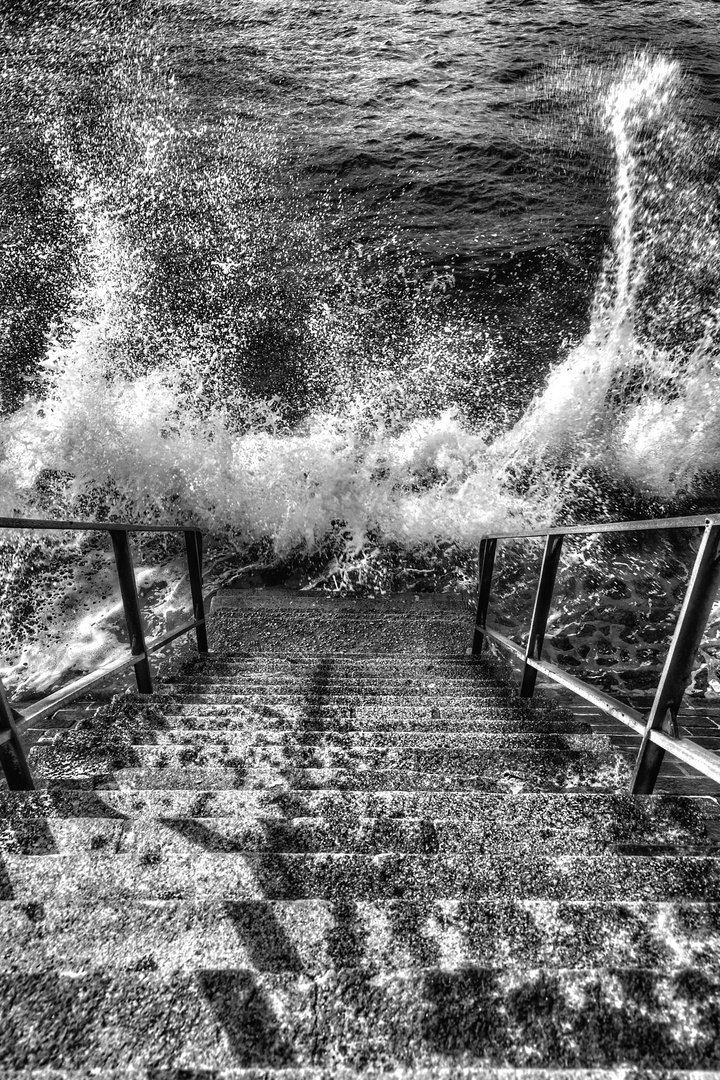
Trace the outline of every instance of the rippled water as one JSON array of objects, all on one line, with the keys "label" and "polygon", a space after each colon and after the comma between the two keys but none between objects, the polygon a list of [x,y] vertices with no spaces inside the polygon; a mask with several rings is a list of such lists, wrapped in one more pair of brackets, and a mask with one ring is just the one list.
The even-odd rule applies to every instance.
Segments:
[{"label": "rippled water", "polygon": [[[549,136],[547,120],[561,103],[547,88],[544,78],[570,56],[580,65],[610,63],[639,47],[670,52],[701,85],[700,111],[708,118],[717,116],[717,13],[711,4],[686,4],[654,3],[634,5],[583,3],[377,3],[218,5],[212,9],[218,27],[198,54],[190,84],[202,102],[226,95],[279,128],[292,142],[301,171],[338,184],[351,194],[394,199],[400,231],[431,258],[495,260],[513,252],[580,240],[580,231],[608,221],[605,184],[588,175],[588,155],[567,119],[557,140]],[[564,96],[571,97],[572,85],[563,86]]]},{"label": "rippled water", "polygon": [[[232,576],[243,562],[274,566],[282,578],[378,589],[467,581],[477,540],[483,531],[560,520],[626,517],[716,507],[720,448],[716,415],[720,263],[718,255],[718,12],[715,3],[420,3],[76,3],[0,6],[2,92],[0,376],[4,417],[0,451],[0,505],[5,513],[195,520],[209,531],[222,572]],[[4,549],[10,613],[7,634],[54,675],[63,665],[54,616],[81,630],[75,665],[110,648],[117,629],[106,598],[90,600],[91,582],[67,578],[68,540],[51,547],[11,540]],[[162,576],[155,577],[156,622],[165,624],[175,610]],[[56,578],[59,609],[43,599]]]}]

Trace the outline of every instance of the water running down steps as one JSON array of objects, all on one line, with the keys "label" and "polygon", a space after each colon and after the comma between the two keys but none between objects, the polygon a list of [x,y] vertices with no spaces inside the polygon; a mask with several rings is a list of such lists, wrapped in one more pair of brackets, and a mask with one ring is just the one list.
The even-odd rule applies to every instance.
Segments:
[{"label": "water running down steps", "polygon": [[720,1009],[720,859],[707,819],[719,813],[713,798],[625,795],[629,767],[604,736],[558,710],[519,704],[489,665],[467,657],[468,612],[442,599],[352,602],[268,592],[220,594],[211,617],[211,656],[190,663],[157,693],[166,721],[137,751],[136,763],[111,775],[91,775],[58,744],[35,747],[33,768],[48,786],[39,792],[4,792],[0,806],[3,845],[0,1058],[5,1076],[85,1076],[94,1068],[105,1075],[271,1077],[369,1076],[392,1069],[413,1077],[567,1076],[586,1068],[596,1077],[615,1067],[715,1070],[720,1060],[716,1036]]}]

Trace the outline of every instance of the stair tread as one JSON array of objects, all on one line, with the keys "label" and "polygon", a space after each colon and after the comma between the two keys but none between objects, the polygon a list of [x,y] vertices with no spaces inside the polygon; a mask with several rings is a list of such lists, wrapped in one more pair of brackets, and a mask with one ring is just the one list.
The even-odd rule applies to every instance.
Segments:
[{"label": "stair tread", "polygon": [[113,854],[161,846],[167,853],[171,850],[298,852],[421,853],[476,851],[521,856],[524,852],[550,855],[609,852],[645,854],[720,853],[720,844],[708,835],[701,820],[683,828],[665,818],[656,821],[633,818],[622,824],[595,816],[562,815],[554,824],[533,821],[529,815],[507,819],[490,813],[482,819],[430,816],[401,817],[361,816],[351,813],[318,816],[264,817],[257,812],[232,816],[172,815],[127,819],[120,817],[18,817],[0,822],[0,852],[33,855],[85,850]]},{"label": "stair tread", "polygon": [[190,662],[192,670],[216,668],[229,665],[265,670],[303,670],[303,666],[316,668],[320,665],[337,666],[359,670],[371,666],[374,670],[395,669],[404,673],[408,667],[429,671],[489,672],[491,664],[470,655],[467,651],[417,652],[403,656],[373,651],[362,653],[347,651],[341,649],[323,650],[306,649],[299,655],[292,656],[255,653],[249,650],[233,651],[227,647]]},{"label": "stair tread", "polygon": [[[584,753],[588,755],[605,755],[614,752],[609,736],[587,734],[532,732],[493,732],[473,735],[464,740],[415,738],[411,735],[386,742],[379,736],[373,740],[357,740],[351,733],[342,738],[329,739],[310,735],[301,736],[288,734],[282,740],[248,739],[231,732],[217,732],[217,739],[209,738],[206,731],[205,738],[186,741],[182,739],[165,737],[132,744],[137,762],[150,764],[159,755],[166,757],[166,764],[176,759],[182,764],[197,764],[217,759],[219,764],[229,754],[239,755],[247,763],[260,764],[264,762],[301,767],[415,768],[455,770],[464,763],[469,769],[494,759],[499,752],[536,755],[566,753]],[[53,768],[54,763],[78,754],[74,744],[60,738],[51,743],[39,743],[31,750],[30,763],[41,774]]]},{"label": "stair tread", "polygon": [[187,694],[156,698],[156,703],[161,709],[170,711],[179,706],[211,706],[233,705],[255,709],[259,704],[301,710],[306,715],[322,709],[355,706],[367,709],[402,710],[415,709],[424,713],[437,709],[473,709],[477,712],[494,711],[522,716],[527,715],[518,704],[504,698],[487,699],[470,696],[407,698],[400,695],[396,697],[381,695],[335,695],[309,700],[296,694],[280,695],[260,691],[256,695],[234,694]]},{"label": "stair tread", "polygon": [[255,970],[315,973],[341,968],[416,969],[440,965],[451,971],[467,964],[497,968],[513,966],[564,968],[633,967],[659,971],[689,967],[712,968],[720,958],[720,903],[505,900],[356,901],[351,905],[318,900],[203,901],[122,899],[60,901],[54,897],[43,903],[0,902],[4,929],[0,953],[0,970],[42,971],[72,963],[74,970],[133,969],[144,956],[148,969],[163,972],[195,970],[201,956],[206,967],[249,967]]},{"label": "stair tread", "polygon": [[[227,768],[217,767],[143,767],[117,769],[107,783],[122,789],[225,789],[232,788],[317,790],[327,788],[356,791],[390,790],[445,791],[475,790],[492,792],[613,790],[624,784],[629,776],[629,766],[613,754],[595,754],[589,763],[587,753],[579,751],[554,751],[550,754],[500,751],[492,761],[488,753],[484,773],[383,769],[301,768],[292,766],[247,768],[244,764]],[[88,772],[85,776],[76,771],[63,776],[53,775],[43,781],[48,787],[97,788],[106,781],[105,775]]]},{"label": "stair tread", "polygon": [[[430,1067],[394,1068],[390,1074],[384,1066],[355,1068],[333,1065],[329,1067],[319,1066],[283,1066],[277,1080],[389,1080],[469,1080],[618,1080],[618,1068],[568,1068],[562,1065],[556,1067],[522,1068],[496,1066],[436,1065]],[[134,1066],[129,1074],[127,1065],[119,1069],[109,1068],[92,1068],[92,1080],[137,1080],[272,1080],[275,1070],[261,1066],[235,1067],[193,1070],[186,1067],[176,1070],[138,1069]],[[6,1071],[7,1080],[66,1080],[88,1080],[88,1071],[72,1068]],[[717,1070],[672,1068],[663,1072],[660,1080],[717,1080]],[[622,1070],[623,1080],[643,1080],[647,1073],[633,1068]],[[658,1080],[658,1074],[654,1072],[651,1080]]]},{"label": "stair tread", "polygon": [[[521,967],[504,970],[469,967],[457,972],[439,968],[374,976],[364,972],[332,972],[317,980],[302,974],[209,970],[166,978],[153,973],[22,973],[0,976],[18,1006],[4,1018],[0,1046],[6,1068],[24,1068],[29,1057],[35,1058],[49,1032],[62,1037],[64,1066],[106,1067],[109,1039],[115,1063],[138,1067],[161,1061],[166,1068],[184,1066],[190,1053],[195,1061],[218,1067],[254,1066],[268,1069],[316,1064],[387,1068],[390,1059],[397,1058],[414,1067],[446,1066],[450,1055],[464,1064],[571,1066],[647,1064],[647,1047],[651,1045],[665,1068],[718,1065],[716,1021],[720,983],[706,973],[641,973],[610,969],[540,971]],[[674,1015],[692,1010],[692,1026],[673,1021]],[[531,1004],[541,1002],[542,1038]],[[598,1027],[607,1038],[598,1042]]]},{"label": "stair tread", "polygon": [[691,899],[720,900],[720,857],[700,855],[659,856],[605,855],[523,856],[522,860],[502,856],[398,854],[363,855],[340,853],[305,854],[176,852],[165,853],[160,849],[139,854],[118,854],[111,858],[92,853],[27,856],[5,854],[0,889],[1,899],[43,900],[89,890],[99,899],[106,896],[166,899],[176,897],[243,899],[358,899],[492,897],[564,899],[651,899],[660,900]]},{"label": "stair tread", "polygon": [[699,830],[710,815],[720,815],[718,804],[713,798],[672,795],[631,796],[622,792],[539,792],[497,793],[467,792],[348,791],[329,788],[318,791],[295,790],[281,786],[277,789],[144,790],[137,792],[106,788],[90,790],[55,787],[46,791],[0,791],[0,817],[40,818],[117,815],[126,817],[165,810],[172,815],[206,816],[208,811],[227,818],[235,813],[298,817],[352,815],[363,817],[406,817],[434,815],[451,818],[496,816],[505,821],[520,818],[566,820],[574,816],[583,821],[596,817],[609,823],[620,817],[620,823],[653,817],[660,821]]},{"label": "stair tread", "polygon": [[518,700],[516,691],[505,682],[479,675],[472,669],[441,673],[419,671],[409,675],[406,669],[399,669],[397,673],[388,673],[368,667],[351,674],[318,675],[318,666],[309,666],[301,671],[276,669],[263,672],[248,668],[222,664],[217,671],[206,669],[157,682],[157,691],[162,692],[167,688],[209,687],[265,690],[272,687],[287,693],[295,688],[307,692],[318,691],[349,692],[426,693],[431,692],[439,694],[458,692],[492,696],[497,695]]},{"label": "stair tread", "polygon": [[303,694],[295,690],[281,691],[271,688],[249,689],[234,687],[225,691],[219,690],[212,692],[169,691],[163,694],[157,693],[154,698],[160,706],[182,703],[195,704],[254,704],[260,701],[281,704],[296,704],[300,707],[310,709],[325,705],[337,705],[360,704],[371,706],[400,707],[455,707],[471,705],[481,708],[509,708],[522,713],[526,712],[519,702],[508,695],[481,695],[469,693],[440,694],[373,693],[368,695],[362,691],[326,692],[315,694]]},{"label": "stair tread", "polygon": [[589,725],[579,724],[576,729],[564,724],[553,725],[540,721],[537,726],[528,728],[521,722],[505,722],[489,728],[482,724],[464,728],[447,730],[436,723],[434,728],[401,728],[373,728],[345,726],[325,727],[310,725],[300,721],[292,726],[264,727],[256,723],[242,728],[242,739],[236,728],[213,727],[170,726],[156,730],[147,745],[180,744],[197,742],[207,744],[242,741],[244,745],[281,745],[286,744],[309,745],[350,745],[421,746],[481,746],[484,742],[502,738],[550,736],[594,736]]},{"label": "stair tread", "polygon": [[[430,1068],[420,1067],[394,1067],[390,1074],[384,1066],[367,1068],[363,1066],[356,1068],[333,1065],[329,1067],[317,1066],[282,1067],[277,1080],[495,1080],[619,1080],[618,1067],[569,1068],[562,1065],[533,1068],[492,1066],[434,1065]],[[92,1070],[92,1080],[127,1080],[129,1075],[134,1080],[272,1080],[275,1070],[250,1066],[204,1069],[197,1072],[184,1067],[176,1071],[159,1071],[155,1068],[129,1073],[126,1066],[121,1069],[104,1068]],[[7,1072],[8,1080],[21,1077],[25,1080],[88,1080],[87,1070],[64,1069],[58,1070]],[[649,1080],[717,1080],[717,1070],[689,1069],[674,1068],[663,1071],[660,1076],[655,1070]],[[624,1080],[645,1080],[647,1070],[623,1068],[620,1074]]]},{"label": "stair tread", "polygon": [[167,725],[157,730],[157,739],[177,733],[197,734],[198,738],[206,738],[205,733],[237,731],[271,739],[301,733],[329,739],[335,736],[344,737],[353,733],[362,738],[377,738],[379,733],[393,741],[409,734],[425,737],[451,736],[459,742],[465,736],[481,735],[485,732],[529,732],[568,734],[592,734],[593,728],[584,721],[572,722],[540,719],[530,720],[521,716],[444,717],[399,717],[391,714],[377,717],[358,717],[337,715],[292,717],[272,715],[266,710],[260,715],[238,717],[234,712],[222,715],[194,713],[166,714]]}]

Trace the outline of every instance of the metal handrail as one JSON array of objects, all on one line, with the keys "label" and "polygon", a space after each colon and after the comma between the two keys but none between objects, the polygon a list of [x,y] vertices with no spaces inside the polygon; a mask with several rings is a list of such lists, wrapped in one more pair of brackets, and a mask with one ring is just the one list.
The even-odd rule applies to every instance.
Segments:
[{"label": "metal handrail", "polygon": [[[720,756],[679,734],[677,720],[684,694],[691,677],[693,664],[720,582],[720,514],[689,517],[606,523],[484,536],[480,542],[477,609],[472,652],[478,656],[486,636],[520,659],[522,666],[519,696],[529,698],[533,696],[538,671],[627,725],[642,737],[630,785],[632,794],[652,794],[666,751],[720,784]],[[669,649],[650,711],[646,717],[615,698],[583,682],[557,665],[540,659],[564,537],[570,535],[703,528],[703,534]],[[497,542],[502,539],[521,539],[544,536],[546,540],[526,647],[521,646],[487,623]]]},{"label": "metal handrail", "polygon": [[544,529],[493,534],[492,539],[514,539],[549,536],[584,535],[611,532],[663,531],[676,528],[704,527],[708,520],[720,522],[720,515],[703,515],[661,519],[644,519],[636,521],[600,523],[570,526],[556,526]]},{"label": "metal handrail", "polygon": [[[153,684],[149,658],[151,654],[185,633],[195,629],[198,651],[206,654],[208,647],[202,581],[202,564],[203,546],[201,529],[192,526],[151,525],[123,522],[95,522],[61,521],[1,517],[0,529],[20,529],[64,531],[97,531],[109,533],[113,550],[130,644],[130,655],[108,663],[81,677],[25,708],[20,708],[10,703],[5,688],[0,679],[0,760],[10,789],[34,789],[35,785],[20,737],[28,728],[49,716],[87,690],[122,670],[134,666],[138,691],[143,694],[152,694]],[[146,642],[129,537],[134,532],[183,533],[193,609],[192,619],[150,642]]]},{"label": "metal handrail", "polygon": [[74,520],[56,520],[30,519],[10,517],[0,517],[0,529],[24,529],[58,531],[157,532],[176,532],[199,531],[198,529],[186,526],[155,525],[138,523],[116,522],[86,522]]}]

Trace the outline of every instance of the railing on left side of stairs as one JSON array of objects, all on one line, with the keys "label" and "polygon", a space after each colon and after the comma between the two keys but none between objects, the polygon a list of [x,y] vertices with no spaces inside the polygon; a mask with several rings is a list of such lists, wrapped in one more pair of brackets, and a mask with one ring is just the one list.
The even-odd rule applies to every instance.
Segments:
[{"label": "railing on left side of stairs", "polygon": [[[632,794],[652,794],[666,751],[720,784],[720,756],[678,733],[677,718],[720,581],[720,515],[607,523],[485,536],[480,540],[478,598],[472,653],[480,654],[486,636],[521,661],[520,697],[533,696],[538,671],[636,731],[641,739],[630,787]],[[600,533],[617,533],[698,528],[702,530],[700,544],[650,711],[646,716],[542,657],[542,649],[555,586],[564,537]],[[536,588],[534,607],[524,647],[488,624],[487,619],[492,591],[493,573],[498,540],[545,537],[545,546]]]},{"label": "railing on left side of stairs", "polygon": [[[151,694],[153,689],[150,655],[182,635],[195,629],[198,651],[205,654],[208,650],[202,571],[203,544],[201,531],[197,527],[181,526],[147,525],[138,523],[60,521],[11,518],[0,518],[0,529],[14,530],[91,531],[108,533],[111,540],[130,644],[129,654],[98,668],[24,708],[14,706],[9,700],[4,686],[0,680],[0,761],[10,790],[34,789],[35,785],[22,742],[23,733],[102,681],[130,667],[134,667],[138,691],[143,694]],[[149,642],[145,638],[129,536],[135,532],[183,533],[193,608],[192,618],[174,629]]]}]

